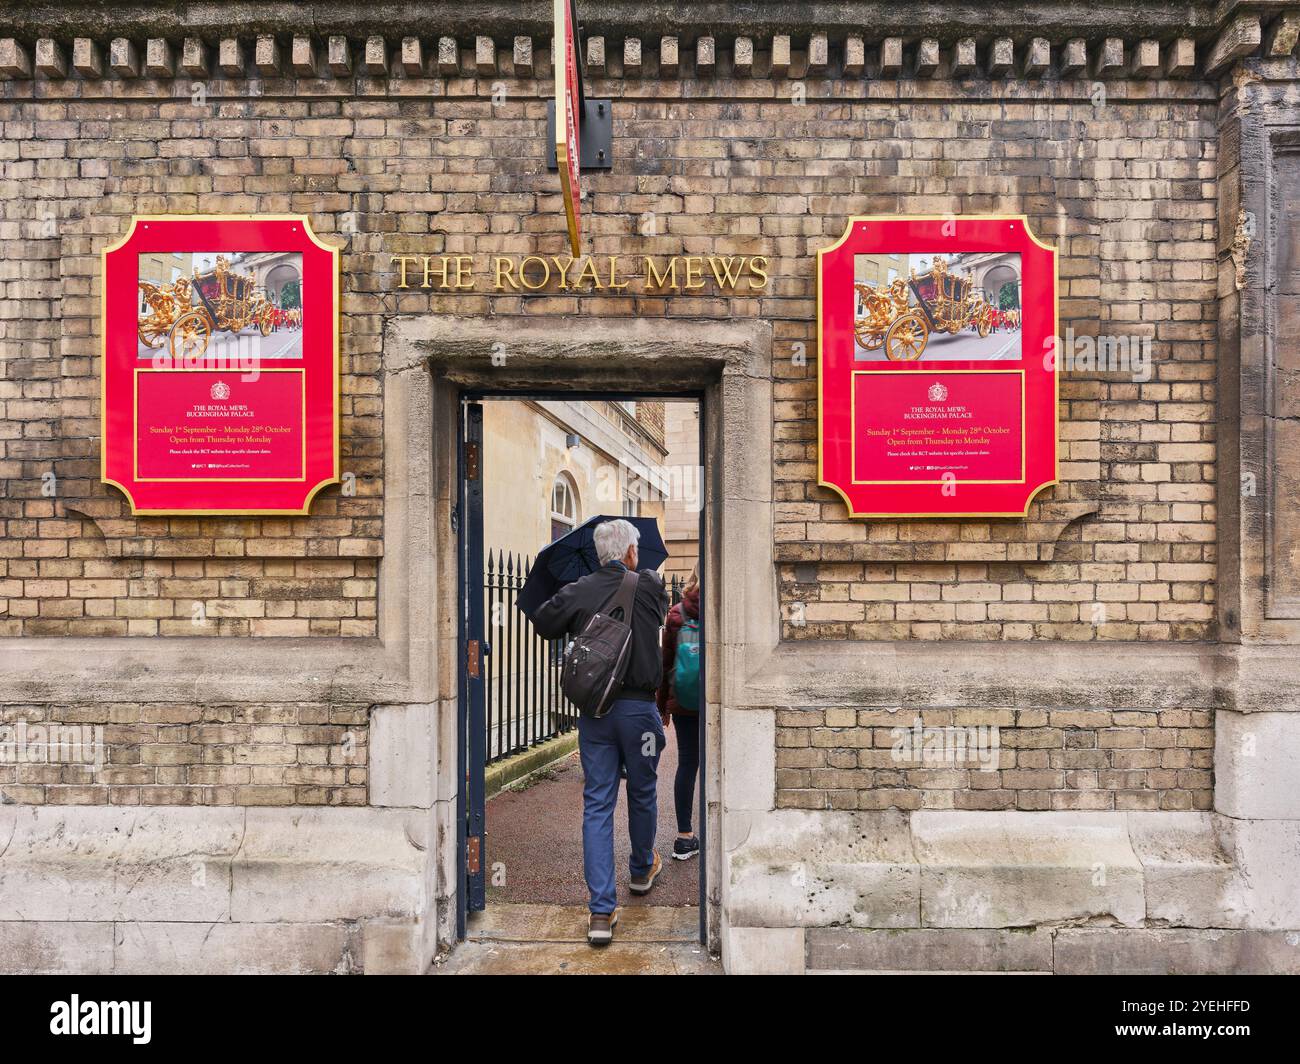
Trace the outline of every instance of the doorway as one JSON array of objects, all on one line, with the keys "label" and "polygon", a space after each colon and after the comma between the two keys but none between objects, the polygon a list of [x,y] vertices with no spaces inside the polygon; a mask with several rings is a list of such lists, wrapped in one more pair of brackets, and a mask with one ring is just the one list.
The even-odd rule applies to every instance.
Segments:
[{"label": "doorway", "polygon": [[[488,917],[545,920],[557,910],[585,916],[587,897],[582,868],[582,773],[576,750],[577,713],[559,690],[562,642],[541,639],[516,603],[540,549],[598,515],[655,521],[669,555],[660,567],[671,604],[681,600],[693,570],[706,585],[704,555],[705,446],[702,394],[462,391],[459,406],[459,492],[455,512],[458,541],[460,654],[458,736],[460,890],[457,909],[458,936],[463,939]],[[681,926],[689,917],[696,941],[707,940],[706,824],[705,809],[706,712],[691,721],[700,764],[694,775],[690,827],[700,842],[700,855],[680,861],[671,858],[680,823],[674,793],[685,719],[669,724],[659,766],[657,849],[665,870],[650,894],[638,899],[628,892],[626,794],[621,784],[614,825],[619,908],[649,926]]]}]

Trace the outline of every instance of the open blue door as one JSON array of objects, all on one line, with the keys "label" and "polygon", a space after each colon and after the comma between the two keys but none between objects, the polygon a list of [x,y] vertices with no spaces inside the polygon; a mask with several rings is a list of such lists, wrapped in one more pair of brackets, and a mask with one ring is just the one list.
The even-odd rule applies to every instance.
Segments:
[{"label": "open blue door", "polygon": [[461,938],[465,934],[467,913],[485,909],[485,773],[487,737],[483,658],[486,653],[483,582],[484,569],[482,451],[483,409],[480,403],[464,402],[461,409],[460,500],[459,511],[460,555],[459,598],[462,626],[460,645],[460,814],[461,852],[464,869],[463,889],[458,894],[458,928]]}]

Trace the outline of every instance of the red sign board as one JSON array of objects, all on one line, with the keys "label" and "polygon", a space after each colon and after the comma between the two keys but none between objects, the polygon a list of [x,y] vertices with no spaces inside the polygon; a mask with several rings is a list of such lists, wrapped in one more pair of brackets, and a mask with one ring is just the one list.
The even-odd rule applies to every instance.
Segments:
[{"label": "red sign board", "polygon": [[579,112],[581,97],[580,71],[572,4],[572,0],[554,0],[553,61],[555,76],[555,134],[556,160],[560,175],[571,251],[575,258],[580,255],[580,171]]},{"label": "red sign board", "polygon": [[135,514],[305,514],[316,491],[339,480],[338,252],[316,240],[305,217],[136,217],[126,237],[103,253],[102,479],[125,493]]},{"label": "red sign board", "polygon": [[818,287],[819,369],[819,482],[842,495],[853,517],[1024,516],[1034,495],[1057,481],[1056,253],[1033,236],[1023,217],[948,217],[924,218],[854,217],[838,243],[819,252]]}]

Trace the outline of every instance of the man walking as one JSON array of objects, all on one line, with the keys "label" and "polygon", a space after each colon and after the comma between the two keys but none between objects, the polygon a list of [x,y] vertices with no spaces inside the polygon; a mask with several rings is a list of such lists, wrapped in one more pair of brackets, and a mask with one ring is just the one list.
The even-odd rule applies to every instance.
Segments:
[{"label": "man walking", "polygon": [[[614,865],[613,815],[616,804],[621,765],[626,769],[629,837],[631,842],[630,889],[635,895],[649,893],[663,866],[654,846],[657,821],[657,768],[665,737],[654,696],[661,677],[659,634],[667,610],[663,580],[655,571],[640,571],[630,619],[631,643],[621,689],[605,717],[580,716],[578,723],[580,757],[584,776],[583,846],[585,878],[590,895],[588,943],[608,945],[618,920]],[[637,571],[639,532],[629,521],[614,520],[601,523],[594,531],[594,543],[601,568],[564,587],[536,611],[532,623],[545,639],[578,634],[594,614],[601,611],[617,593],[625,573]]]}]

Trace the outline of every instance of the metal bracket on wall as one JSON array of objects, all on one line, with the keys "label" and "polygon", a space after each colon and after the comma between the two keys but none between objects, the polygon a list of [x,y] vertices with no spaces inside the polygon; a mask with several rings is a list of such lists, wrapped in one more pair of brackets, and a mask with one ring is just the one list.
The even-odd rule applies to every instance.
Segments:
[{"label": "metal bracket on wall", "polygon": [[[612,110],[610,99],[585,99],[584,112],[579,128],[580,170],[608,170],[612,168]],[[547,156],[546,163],[548,170],[557,170],[555,146],[555,101],[550,99],[547,104]]]}]

